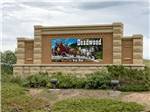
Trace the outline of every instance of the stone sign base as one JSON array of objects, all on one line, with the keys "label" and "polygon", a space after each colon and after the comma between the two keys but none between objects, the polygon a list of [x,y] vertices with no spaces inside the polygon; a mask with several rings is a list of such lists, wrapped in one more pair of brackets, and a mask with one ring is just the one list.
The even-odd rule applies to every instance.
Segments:
[{"label": "stone sign base", "polygon": [[[82,74],[86,74],[91,73],[102,70],[106,69],[108,67],[106,66],[117,65],[119,64],[85,64],[87,65],[83,64],[15,64],[13,68],[14,72],[14,76],[15,75],[25,76],[35,74],[40,72],[42,73],[46,73],[46,72],[50,74],[51,73],[55,73],[60,72],[65,73]],[[137,69],[144,69],[145,65],[143,64],[123,64],[121,65],[128,68]]]}]

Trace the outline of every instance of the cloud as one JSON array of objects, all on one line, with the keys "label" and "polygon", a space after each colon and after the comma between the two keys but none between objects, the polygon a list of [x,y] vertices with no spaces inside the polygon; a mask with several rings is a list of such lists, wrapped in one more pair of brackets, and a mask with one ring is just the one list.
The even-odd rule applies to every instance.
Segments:
[{"label": "cloud", "polygon": [[79,6],[80,9],[87,10],[93,10],[107,8],[121,6],[135,4],[137,4],[137,2],[133,1],[98,1],[94,2],[82,2]]},{"label": "cloud", "polygon": [[36,0],[37,1],[33,0],[28,1],[24,0],[4,0],[6,1],[2,3],[2,20],[0,20],[0,24],[1,23],[3,27],[2,26],[3,39],[2,37],[3,43],[3,49],[1,50],[5,50],[9,49],[14,50],[16,47],[16,37],[20,37],[21,36],[26,37],[33,38],[33,26],[36,25],[57,26],[64,25],[70,25],[93,24],[111,24],[112,22],[119,21],[124,23],[124,35],[130,35],[138,33],[139,34],[143,34],[144,36],[144,57],[150,59],[150,56],[147,51],[150,49],[150,45],[148,40],[150,40],[149,29],[149,5],[148,0],[139,1],[135,0],[134,1],[124,0],[120,1],[116,0],[112,1],[108,0],[85,0],[78,1],[72,0],[58,0],[54,1],[42,0],[44,1]]}]

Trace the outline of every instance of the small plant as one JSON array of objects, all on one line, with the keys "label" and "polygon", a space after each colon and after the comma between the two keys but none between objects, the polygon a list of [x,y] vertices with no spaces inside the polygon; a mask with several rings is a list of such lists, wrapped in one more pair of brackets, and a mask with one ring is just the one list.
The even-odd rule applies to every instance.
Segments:
[{"label": "small plant", "polygon": [[25,79],[24,80],[22,84],[23,84],[23,86],[31,87],[35,88],[40,87],[45,87],[50,86],[49,82],[50,84],[50,76],[49,78],[48,74],[44,74],[40,73],[39,74],[35,74],[30,76]]},{"label": "small plant", "polygon": [[86,85],[85,83],[85,88],[96,89],[104,89],[109,88],[111,77],[110,79],[110,74],[109,73],[105,71],[100,71],[102,72],[96,72],[87,76]]},{"label": "small plant", "polygon": [[60,73],[56,74],[50,77],[53,78],[54,78],[58,80],[59,81],[57,85],[57,88],[82,88],[84,85],[84,79],[82,78],[77,78],[77,76],[72,74],[65,74]]}]

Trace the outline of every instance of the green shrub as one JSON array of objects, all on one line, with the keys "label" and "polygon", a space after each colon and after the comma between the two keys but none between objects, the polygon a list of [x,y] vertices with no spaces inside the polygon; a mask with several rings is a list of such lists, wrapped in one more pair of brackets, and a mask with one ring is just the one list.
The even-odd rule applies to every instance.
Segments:
[{"label": "green shrub", "polygon": [[122,91],[128,92],[129,91],[145,91],[149,90],[149,85],[143,84],[125,84],[121,86],[120,86],[119,90]]},{"label": "green shrub", "polygon": [[77,75],[75,74],[64,74],[60,72],[59,73],[51,74],[51,76],[48,75],[48,73],[42,73],[36,74],[29,76],[26,78],[16,77],[12,77],[12,75],[6,75],[4,74],[2,81],[6,81],[10,82],[17,83],[26,87],[32,87],[36,88],[41,87],[46,87],[51,88],[52,86],[50,80],[53,79],[57,79],[58,81],[57,85],[55,86],[58,88],[78,88],[97,89],[107,89],[111,88],[111,86],[110,82],[115,79],[120,81],[120,85],[121,85],[119,90],[124,91],[145,91],[150,90],[150,68],[145,67],[145,70],[129,69],[122,66],[109,66],[108,69],[108,71],[99,71],[94,73],[88,74],[83,78],[81,77],[77,77]]},{"label": "green shrub", "polygon": [[20,76],[12,76],[10,80],[10,82],[20,84],[18,85],[22,85],[22,84],[24,80],[25,79]]},{"label": "green shrub", "polygon": [[10,64],[1,64],[1,73],[2,73],[5,74],[3,73],[9,74],[13,74],[13,66]]},{"label": "green shrub", "polygon": [[66,100],[65,100],[55,103],[53,107],[52,108],[52,112],[139,112],[145,109],[144,108],[142,105],[141,105],[134,103],[127,103],[119,101],[107,99],[68,99]]},{"label": "green shrub", "polygon": [[2,74],[1,72],[1,79],[2,83],[5,82],[10,82],[11,78],[13,77],[12,74],[8,74],[3,72]]},{"label": "green shrub", "polygon": [[49,78],[48,74],[44,74],[38,73],[40,74],[35,74],[30,76],[23,80],[22,84],[23,86],[36,88],[39,87],[46,87],[51,85],[49,85],[50,81],[50,76]]},{"label": "green shrub", "polygon": [[96,89],[105,89],[109,88],[110,84],[110,79],[111,81],[110,74],[109,73],[105,71],[100,71],[102,72],[96,72],[87,76],[85,87],[85,88]]},{"label": "green shrub", "polygon": [[57,85],[57,88],[83,88],[85,83],[84,78],[76,78],[78,77],[72,74],[66,74],[58,73],[56,74],[50,77],[52,78],[50,79],[54,78],[58,80],[59,81]]}]

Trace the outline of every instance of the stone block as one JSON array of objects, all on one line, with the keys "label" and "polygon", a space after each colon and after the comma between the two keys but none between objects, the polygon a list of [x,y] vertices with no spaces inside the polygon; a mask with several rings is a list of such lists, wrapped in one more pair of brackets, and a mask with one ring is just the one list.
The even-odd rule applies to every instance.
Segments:
[{"label": "stone block", "polygon": [[143,64],[143,59],[133,59],[133,64]]},{"label": "stone block", "polygon": [[141,52],[142,54],[143,48],[142,46],[141,46],[133,46],[133,52]]},{"label": "stone block", "polygon": [[121,53],[113,53],[113,59],[121,59]]},{"label": "stone block", "polygon": [[40,54],[40,56],[42,52],[42,48],[38,47],[39,48],[35,47],[34,50],[34,54],[37,55],[35,54]]},{"label": "stone block", "polygon": [[21,42],[23,41],[17,43],[17,48],[24,48],[25,46],[25,42]]},{"label": "stone block", "polygon": [[24,59],[17,59],[17,64],[24,64],[25,63]]},{"label": "stone block", "polygon": [[16,53],[17,60],[18,59],[25,59],[25,55],[21,53]]},{"label": "stone block", "polygon": [[31,66],[30,71],[36,73],[40,72],[40,66],[38,67],[32,67]]},{"label": "stone block", "polygon": [[37,42],[41,42],[42,40],[41,36],[39,37],[40,36],[35,36],[34,43]]},{"label": "stone block", "polygon": [[143,54],[139,52],[140,53],[136,52],[136,54],[134,51],[133,55],[133,59],[142,59],[143,55]]},{"label": "stone block", "polygon": [[17,48],[17,53],[24,53],[25,52],[25,48]]},{"label": "stone block", "polygon": [[117,40],[118,38],[119,40],[124,36],[122,34],[118,33],[113,33],[113,39]]},{"label": "stone block", "polygon": [[142,39],[133,39],[133,46],[143,46],[143,42]]},{"label": "stone block", "polygon": [[36,64],[41,64],[41,59],[34,59],[33,63]]},{"label": "stone block", "polygon": [[119,46],[114,46],[113,48],[113,52],[121,52],[122,50],[121,46],[117,47]]},{"label": "stone block", "polygon": [[113,40],[113,47],[120,46],[121,46],[121,42],[122,44],[121,40]]},{"label": "stone block", "polygon": [[34,48],[41,48],[42,46],[41,41],[38,41],[34,42]]},{"label": "stone block", "polygon": [[114,27],[113,29],[113,33],[116,34],[122,34],[123,33],[123,29],[119,27]]},{"label": "stone block", "polygon": [[122,60],[120,59],[113,59],[113,64],[121,64],[122,62]]},{"label": "stone block", "polygon": [[42,56],[42,54],[38,53],[34,53],[34,60],[39,59],[41,60]]}]

